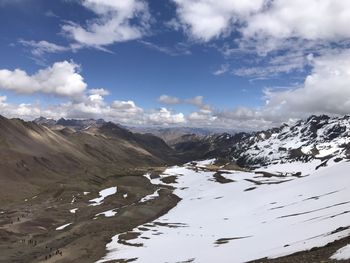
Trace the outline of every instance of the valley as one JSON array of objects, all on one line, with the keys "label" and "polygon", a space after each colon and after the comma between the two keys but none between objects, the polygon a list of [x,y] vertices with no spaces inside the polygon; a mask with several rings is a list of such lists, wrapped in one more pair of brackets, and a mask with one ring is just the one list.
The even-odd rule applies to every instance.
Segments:
[{"label": "valley", "polygon": [[0,262],[226,262],[330,262],[349,259],[346,252],[350,234],[350,217],[348,144],[349,122],[347,118],[313,117],[290,126],[254,133],[223,134],[187,136],[180,135],[176,143],[169,146],[162,140],[150,134],[135,134],[120,126],[102,121],[71,125],[62,125],[32,122],[2,118],[0,128],[2,153],[7,157],[1,160],[1,183],[8,188],[1,192],[0,221]]}]

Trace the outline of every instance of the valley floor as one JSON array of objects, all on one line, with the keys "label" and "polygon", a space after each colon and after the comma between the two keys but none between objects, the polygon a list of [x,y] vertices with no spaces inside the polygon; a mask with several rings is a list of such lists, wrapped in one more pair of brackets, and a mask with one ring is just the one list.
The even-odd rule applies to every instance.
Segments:
[{"label": "valley floor", "polygon": [[61,186],[36,196],[29,197],[14,209],[8,208],[0,210],[0,262],[142,262],[146,263],[181,262],[287,262],[332,262],[343,259],[349,261],[350,257],[347,245],[350,244],[350,182],[349,178],[350,162],[330,160],[320,168],[320,162],[278,164],[252,171],[243,171],[231,170],[229,166],[218,166],[211,160],[189,163],[184,166],[137,172],[145,176],[118,176],[109,178],[94,189],[83,189],[76,184]]}]

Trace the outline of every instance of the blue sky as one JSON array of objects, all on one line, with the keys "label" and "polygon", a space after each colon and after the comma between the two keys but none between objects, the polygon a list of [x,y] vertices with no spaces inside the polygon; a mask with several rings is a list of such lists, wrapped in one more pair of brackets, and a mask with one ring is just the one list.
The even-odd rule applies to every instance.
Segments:
[{"label": "blue sky", "polygon": [[[174,0],[157,1],[147,0],[58,0],[53,1],[37,0],[0,0],[0,115],[32,119],[41,115],[52,118],[95,118],[99,117],[129,125],[194,126],[226,127],[232,129],[259,129],[302,118],[311,114],[345,114],[349,111],[347,91],[348,65],[347,61],[349,32],[346,25],[350,18],[350,5],[342,1],[312,0],[307,3],[299,0],[294,3],[284,0],[257,0],[246,2],[234,0]],[[324,79],[331,82],[336,88],[323,87]],[[322,103],[325,98],[331,98],[331,102]]]}]

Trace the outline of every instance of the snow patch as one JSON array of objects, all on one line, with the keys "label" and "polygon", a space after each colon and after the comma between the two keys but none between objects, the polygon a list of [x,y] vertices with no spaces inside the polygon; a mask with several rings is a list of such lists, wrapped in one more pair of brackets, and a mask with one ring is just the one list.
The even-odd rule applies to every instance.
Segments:
[{"label": "snow patch", "polygon": [[211,159],[200,161],[196,161],[196,165],[199,167],[203,167],[214,164],[216,160],[214,157],[213,159]]},{"label": "snow patch", "polygon": [[104,215],[106,217],[112,217],[116,215],[117,213],[118,212],[113,210],[117,210],[116,209],[112,209],[110,210],[96,214],[95,217],[97,217],[101,215]]},{"label": "snow patch", "polygon": [[75,209],[71,209],[70,212],[70,213],[75,214],[78,209],[79,208],[73,208]]},{"label": "snow patch", "polygon": [[339,260],[346,260],[350,259],[350,244],[342,248],[337,251],[336,252],[336,253],[331,256],[330,259]]},{"label": "snow patch", "polygon": [[56,230],[62,230],[71,225],[73,223],[69,223],[67,224],[66,224],[56,228]]},{"label": "snow patch", "polygon": [[93,199],[89,200],[92,204],[89,205],[91,206],[97,206],[102,204],[105,198],[116,193],[117,193],[117,187],[111,187],[100,191],[99,194],[100,197]]},{"label": "snow patch", "polygon": [[142,198],[139,202],[142,203],[155,199],[158,197],[159,197],[159,189],[157,190],[152,194],[146,196]]}]

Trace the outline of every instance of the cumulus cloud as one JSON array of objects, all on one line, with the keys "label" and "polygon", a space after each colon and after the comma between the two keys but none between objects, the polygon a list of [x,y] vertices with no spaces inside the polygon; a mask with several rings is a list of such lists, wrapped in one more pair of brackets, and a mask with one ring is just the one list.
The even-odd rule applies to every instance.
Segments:
[{"label": "cumulus cloud", "polygon": [[187,33],[192,37],[201,41],[205,41],[205,42],[229,33],[232,31],[232,25],[247,17],[251,14],[261,9],[265,0],[238,1],[234,0],[223,0],[219,1],[215,0],[173,0],[177,6],[177,12],[179,21]]},{"label": "cumulus cloud", "polygon": [[263,98],[266,102],[263,106],[254,108],[252,107],[239,107],[229,110],[224,110],[216,109],[202,113],[198,112],[190,114],[188,118],[194,123],[204,123],[207,125],[221,127],[230,127],[238,129],[245,129],[252,130],[263,129],[279,125],[284,122],[289,123],[301,118],[305,118],[313,114],[343,115],[350,113],[350,91],[349,87],[350,79],[350,50],[338,51],[334,49],[331,53],[317,57],[309,56],[309,62],[312,69],[302,84],[296,87],[285,87],[282,89],[267,89]]},{"label": "cumulus cloud", "polygon": [[291,1],[287,0],[257,0],[247,1],[225,0],[220,1],[210,0],[173,0],[177,6],[178,19],[183,26],[191,36],[203,41],[208,41],[216,38],[234,30],[241,33],[247,38],[264,38],[267,36],[278,39],[295,38],[293,37],[312,40],[338,40],[350,37],[350,33],[348,29],[348,21],[350,14],[350,2],[341,0],[310,0],[306,1],[300,0]]},{"label": "cumulus cloud", "polygon": [[78,71],[78,66],[72,62],[63,61],[55,63],[50,67],[43,69],[32,75],[27,74],[25,71],[17,69],[12,71],[4,69],[0,71],[0,89],[23,94],[30,94],[41,93],[62,96],[65,100],[57,104],[43,105],[38,101],[34,103],[11,103],[6,96],[0,96],[0,114],[10,117],[17,117],[29,120],[42,116],[57,119],[62,117],[67,118],[103,118],[107,120],[130,125],[147,125],[151,124],[162,125],[175,125],[185,123],[186,119],[183,113],[176,113],[164,108],[157,110],[145,110],[138,106],[131,100],[124,101],[120,100],[115,100],[110,103],[106,103],[105,96],[109,96],[109,91],[103,88],[87,89],[87,85]]},{"label": "cumulus cloud", "polygon": [[[185,116],[186,123],[193,126],[216,127],[224,127],[239,130],[260,130],[281,125],[283,123],[291,123],[301,118],[306,118],[312,114],[344,115],[350,113],[350,91],[349,87],[350,79],[350,49],[344,50],[339,50],[335,49],[319,56],[308,55],[307,62],[311,69],[310,73],[305,77],[304,81],[296,86],[266,89],[262,98],[263,105],[259,107],[239,107],[224,110],[208,106],[203,103],[203,97],[199,96],[188,100],[182,100],[197,106],[197,110]],[[279,63],[278,58],[276,63]]]},{"label": "cumulus cloud", "polygon": [[199,109],[198,111],[190,113],[187,118],[188,120],[196,125],[203,126],[215,126],[215,122],[219,119],[218,118],[214,112],[212,110],[208,109]]},{"label": "cumulus cloud", "polygon": [[158,99],[159,102],[165,104],[169,104],[167,105],[175,104],[173,105],[181,103],[181,100],[179,98],[167,95],[161,95]]},{"label": "cumulus cloud", "polygon": [[167,109],[163,107],[164,108],[161,108],[157,111],[150,114],[149,115],[148,117],[149,123],[154,124],[168,125],[171,124],[182,124],[186,122],[186,120],[184,114],[182,113],[173,114],[172,112]]},{"label": "cumulus cloud", "polygon": [[11,70],[3,69],[0,70],[0,89],[12,91],[21,94],[45,93],[54,95],[72,97],[81,95],[85,90],[87,86],[83,78],[79,73],[79,66],[73,62],[64,61],[55,63],[51,66],[40,70],[36,73],[32,75],[27,74],[26,72],[20,69]]},{"label": "cumulus cloud", "polygon": [[6,96],[0,96],[0,114],[11,118],[21,118],[27,120],[31,120],[37,117],[42,116],[46,116],[51,117],[58,118],[62,116],[60,113],[61,110],[59,109],[50,110],[51,107],[46,109],[42,109],[39,105],[34,104],[24,103],[17,104],[9,103]]},{"label": "cumulus cloud", "polygon": [[291,89],[284,91],[266,91],[266,97],[268,101],[267,108],[276,108],[294,112],[313,113],[346,114],[350,113],[350,91],[349,87],[350,79],[350,50],[340,51],[336,51],[336,53],[326,55],[319,57],[313,58],[312,63],[313,68],[311,73],[306,78],[302,86],[295,89]]},{"label": "cumulus cloud", "polygon": [[310,0],[306,1],[300,0],[291,1],[285,0],[275,0],[270,2],[269,7],[251,16],[248,21],[247,26],[243,28],[243,33],[245,37],[270,36],[277,39],[284,38],[290,38],[294,37],[312,40],[329,40],[333,41],[350,37],[350,33],[348,29],[348,21],[350,14],[350,2],[339,0]]},{"label": "cumulus cloud", "polygon": [[[306,1],[300,0],[293,1],[285,0],[257,0],[247,1],[225,0],[220,1],[208,0],[173,0],[177,8],[177,22],[191,38],[203,42],[207,42],[219,39],[225,39],[224,47],[216,46],[227,57],[242,58],[242,56],[251,56],[245,66],[237,65],[232,66],[232,73],[239,76],[261,79],[275,77],[285,73],[302,72],[308,65],[307,57],[311,52],[317,57],[327,52],[336,45],[340,49],[347,48],[350,44],[350,32],[347,28],[350,17],[350,2],[341,0],[310,0]],[[218,76],[228,71],[228,66],[223,66],[213,73]],[[257,55],[266,59],[256,59]]]},{"label": "cumulus cloud", "polygon": [[110,94],[111,93],[107,90],[102,88],[98,89],[90,89],[88,92],[89,94],[94,95],[106,96]]},{"label": "cumulus cloud", "polygon": [[115,43],[127,41],[141,38],[147,31],[149,27],[150,16],[147,3],[142,0],[126,0],[122,1],[118,0],[82,0],[81,2],[84,7],[95,13],[97,18],[93,20],[89,20],[85,26],[80,25],[72,22],[65,24],[62,28],[63,32],[79,44],[86,46],[101,47]]},{"label": "cumulus cloud", "polygon": [[[57,104],[49,105],[45,106],[39,103],[23,103],[17,104],[8,102],[6,96],[0,96],[0,114],[9,117],[15,117],[27,120],[31,120],[40,116],[56,119],[62,118],[75,118],[79,119],[86,118],[101,118],[119,123],[136,125],[145,124],[147,123],[147,114],[132,101],[115,101],[110,104],[106,103],[102,96],[96,94],[87,96],[83,101],[73,101],[71,100]],[[162,119],[159,117],[159,123],[162,123]],[[167,120],[163,120],[165,124]]]}]

